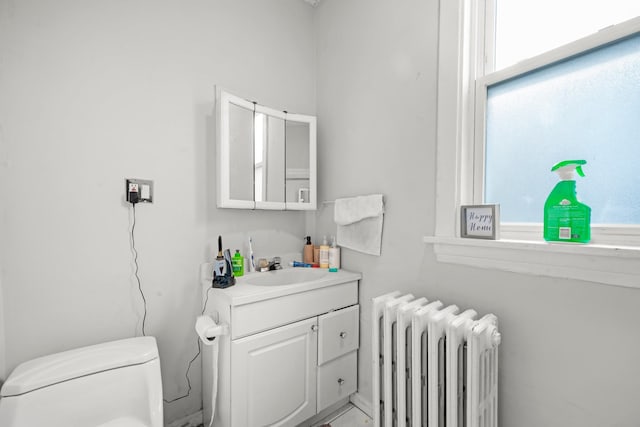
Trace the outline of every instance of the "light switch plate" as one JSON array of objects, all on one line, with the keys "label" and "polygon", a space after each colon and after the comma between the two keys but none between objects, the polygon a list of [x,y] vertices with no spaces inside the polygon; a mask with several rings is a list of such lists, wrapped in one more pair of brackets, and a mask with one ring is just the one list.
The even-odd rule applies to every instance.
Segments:
[{"label": "light switch plate", "polygon": [[138,192],[138,203],[153,203],[153,180],[133,179],[126,179],[125,192],[125,198],[127,202],[130,202],[130,192]]}]

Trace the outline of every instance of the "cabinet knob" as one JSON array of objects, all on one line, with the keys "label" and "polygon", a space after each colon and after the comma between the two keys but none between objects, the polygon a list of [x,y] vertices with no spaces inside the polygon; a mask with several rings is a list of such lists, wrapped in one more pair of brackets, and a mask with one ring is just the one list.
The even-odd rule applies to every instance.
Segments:
[{"label": "cabinet knob", "polygon": [[337,381],[340,386],[342,386],[345,382],[345,380],[341,378],[340,377]]},{"label": "cabinet knob", "polygon": [[340,332],[339,336],[341,339],[345,339],[347,335],[347,332],[343,331],[341,332]]},{"label": "cabinet knob", "polygon": [[314,332],[316,332],[318,330],[318,326],[314,324],[314,325],[311,326],[311,330]]}]

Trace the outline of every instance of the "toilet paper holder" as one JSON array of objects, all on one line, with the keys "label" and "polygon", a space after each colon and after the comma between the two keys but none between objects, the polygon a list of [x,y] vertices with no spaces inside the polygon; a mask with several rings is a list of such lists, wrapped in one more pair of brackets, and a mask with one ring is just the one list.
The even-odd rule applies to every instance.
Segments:
[{"label": "toilet paper holder", "polygon": [[225,323],[216,323],[210,316],[206,315],[201,315],[196,319],[195,329],[201,340],[206,344],[212,344],[215,338],[229,333],[229,326]]}]

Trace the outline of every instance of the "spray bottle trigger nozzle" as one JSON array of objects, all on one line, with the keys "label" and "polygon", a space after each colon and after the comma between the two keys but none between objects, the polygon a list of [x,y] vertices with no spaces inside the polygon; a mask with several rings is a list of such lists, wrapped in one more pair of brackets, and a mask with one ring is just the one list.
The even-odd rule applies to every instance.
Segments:
[{"label": "spray bottle trigger nozzle", "polygon": [[558,163],[552,167],[551,171],[558,173],[561,180],[574,180],[574,171],[581,177],[585,176],[582,166],[587,163],[585,160],[566,160]]}]

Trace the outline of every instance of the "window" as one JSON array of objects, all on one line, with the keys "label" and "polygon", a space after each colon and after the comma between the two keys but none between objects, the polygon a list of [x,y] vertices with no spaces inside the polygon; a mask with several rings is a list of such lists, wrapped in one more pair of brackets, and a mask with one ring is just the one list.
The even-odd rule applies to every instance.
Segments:
[{"label": "window", "polygon": [[[529,186],[533,172],[523,173],[523,169],[535,163],[520,152],[520,147],[503,157],[515,164],[515,169],[503,169],[504,163],[492,163],[495,152],[502,150],[490,142],[485,152],[484,132],[509,132],[510,118],[484,120],[488,109],[491,116],[499,107],[511,114],[515,104],[527,122],[527,113],[522,107],[530,99],[516,96],[516,103],[505,108],[500,97],[519,86],[531,85],[535,79],[549,80],[549,75],[570,73],[571,64],[579,69],[586,63],[597,61],[597,56],[627,58],[625,48],[637,55],[639,50],[640,16],[559,47],[549,46],[552,50],[511,65],[506,64],[519,59],[501,59],[501,53],[493,49],[494,35],[502,31],[500,25],[495,26],[496,4],[495,0],[452,0],[440,2],[439,49],[438,59],[436,213],[435,236],[425,238],[425,242],[434,244],[434,250],[439,261],[556,277],[571,278],[621,286],[640,287],[640,221],[617,207],[620,202],[612,202],[610,212],[598,213],[613,218],[614,225],[597,229],[592,225],[592,244],[579,246],[545,243],[542,239],[542,203],[533,201],[525,212],[540,212],[540,219],[525,216],[505,206],[501,215],[514,223],[501,223],[501,241],[479,241],[459,238],[459,205],[486,202],[502,203],[506,196],[496,194],[494,189],[502,186],[526,202],[518,188]],[[624,105],[625,99],[611,99],[609,103],[618,109],[615,114],[605,109],[611,119],[618,120],[639,111],[637,83],[622,89],[622,94],[631,91],[629,105]],[[635,152],[624,157],[640,158],[638,128],[632,128],[625,137],[596,138],[605,156],[609,145],[624,138]],[[539,160],[542,170],[534,174],[550,181],[541,183],[541,200],[545,199],[556,181],[550,171],[552,164],[566,158],[561,152],[562,159]],[[568,27],[585,17],[587,2],[580,2],[571,16],[559,22]],[[601,76],[596,82],[604,94],[612,96],[610,84],[621,80]],[[595,169],[599,159],[590,161],[585,170],[591,180],[595,181],[601,172]],[[558,14],[559,1],[545,8],[540,2],[526,2],[547,11],[547,16]],[[548,30],[548,25],[527,14],[536,23],[535,39]],[[629,82],[638,82],[640,78],[636,56]],[[578,183],[579,196],[586,202],[587,182]],[[573,134],[569,127],[564,127],[565,138],[555,138],[563,143],[570,140]],[[555,109],[559,106],[545,98],[545,103]],[[519,185],[513,181],[519,174],[524,178]],[[493,71],[493,63],[503,64],[499,70]],[[602,184],[613,187],[608,177]],[[539,139],[530,139],[529,145],[537,144]],[[538,149],[531,150],[537,155],[544,150]],[[507,5],[515,0],[502,0]],[[604,101],[601,94],[596,101]],[[637,212],[639,205],[631,209]]]},{"label": "window", "polygon": [[479,113],[486,117],[485,126],[484,201],[501,203],[501,217],[504,222],[542,222],[542,205],[559,178],[549,170],[557,162],[569,159],[586,159],[588,164],[584,167],[586,176],[577,183],[580,200],[592,207],[592,224],[640,224],[640,179],[634,159],[640,158],[640,35],[634,35],[573,57],[505,80],[491,83],[491,75],[479,81],[484,88]]},{"label": "window", "polygon": [[495,25],[495,70],[499,70],[523,60],[530,58],[595,33],[611,25],[618,24],[640,15],[640,3],[636,0],[607,0],[606,2],[590,0],[535,0],[496,0]]},{"label": "window", "polygon": [[[484,21],[486,34],[496,37],[485,37],[484,57],[496,59],[485,65],[485,70],[502,69],[484,74],[481,69],[477,72],[475,112],[473,202],[500,203],[502,223],[541,223],[544,201],[558,179],[550,170],[555,163],[569,159],[585,159],[587,175],[578,185],[580,199],[592,207],[592,224],[640,225],[640,181],[629,159],[640,158],[640,122],[636,119],[640,106],[640,27],[637,20],[627,20],[640,14],[640,2],[614,0],[603,9],[600,2],[542,2],[499,0],[487,2]],[[574,19],[580,10],[580,20]]]}]

